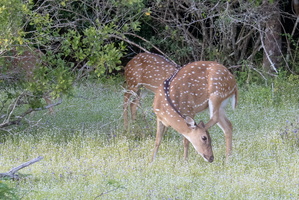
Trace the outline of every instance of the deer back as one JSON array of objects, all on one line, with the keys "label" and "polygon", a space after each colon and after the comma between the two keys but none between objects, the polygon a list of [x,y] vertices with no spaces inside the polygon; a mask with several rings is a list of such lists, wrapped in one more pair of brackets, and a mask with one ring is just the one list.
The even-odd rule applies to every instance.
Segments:
[{"label": "deer back", "polygon": [[197,62],[189,63],[174,75],[173,79],[171,82],[169,95],[171,100],[173,104],[178,110],[182,115],[189,116],[193,118],[195,114],[200,112],[208,108],[209,101],[212,96],[216,96],[220,103],[225,100],[229,98],[237,93],[236,82],[234,76],[230,73],[228,69],[222,65],[215,62],[205,61],[199,61]]},{"label": "deer back", "polygon": [[162,56],[156,54],[150,53],[140,53],[133,58],[129,61],[125,68],[125,77],[128,88],[129,89],[135,88],[143,86],[149,90],[155,93],[157,89],[165,79],[172,75],[176,69],[176,65],[167,59]]}]

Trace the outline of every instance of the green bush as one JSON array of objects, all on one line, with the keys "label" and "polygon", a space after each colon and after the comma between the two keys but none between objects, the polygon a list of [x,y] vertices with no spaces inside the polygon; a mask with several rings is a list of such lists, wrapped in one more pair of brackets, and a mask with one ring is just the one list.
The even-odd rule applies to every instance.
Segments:
[{"label": "green bush", "polygon": [[15,189],[10,187],[2,181],[0,179],[0,199],[7,200],[16,200],[20,198],[16,195],[16,193]]}]

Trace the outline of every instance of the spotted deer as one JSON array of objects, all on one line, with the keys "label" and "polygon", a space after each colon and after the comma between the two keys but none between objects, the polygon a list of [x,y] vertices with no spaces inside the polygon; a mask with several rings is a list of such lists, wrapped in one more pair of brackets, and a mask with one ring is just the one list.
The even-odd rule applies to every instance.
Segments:
[{"label": "spotted deer", "polygon": [[[126,129],[128,126],[128,108],[131,112],[131,119],[134,120],[136,119],[137,108],[140,102],[141,88],[143,87],[150,91],[154,93],[156,92],[158,87],[162,84],[164,80],[172,75],[175,71],[178,66],[162,56],[157,54],[151,53],[140,53],[132,58],[127,64],[125,68],[126,91],[124,95],[124,125]],[[137,96],[131,103],[130,99],[132,94],[136,94]]]},{"label": "spotted deer", "polygon": [[[4,64],[4,68],[6,68],[7,75],[6,79],[16,79],[24,81],[29,80],[33,78],[33,71],[40,65],[42,61],[41,58],[44,54],[38,49],[32,49],[28,47],[23,47],[19,52],[15,49],[9,51],[5,57]],[[52,104],[51,97],[47,95],[42,96],[48,105]],[[50,113],[53,113],[54,111],[52,107],[49,108]]]},{"label": "spotted deer", "polygon": [[[222,129],[225,135],[226,145],[226,156],[230,156],[232,149],[232,125],[225,114],[225,107],[230,99],[232,99],[232,105],[234,109],[237,104],[237,90],[236,81],[234,77],[227,68],[222,65],[215,62],[205,61],[198,61],[186,65],[175,73],[160,86],[155,96],[153,105],[154,111],[157,117],[157,128],[155,145],[153,153],[152,160],[155,158],[166,128],[170,126],[184,136],[184,158],[187,159],[188,155],[189,143],[191,142],[197,152],[208,162],[213,162],[214,158],[211,144],[211,140],[208,129],[216,124]],[[205,124],[201,121],[198,125],[193,121],[196,114],[209,108],[210,120]]]}]

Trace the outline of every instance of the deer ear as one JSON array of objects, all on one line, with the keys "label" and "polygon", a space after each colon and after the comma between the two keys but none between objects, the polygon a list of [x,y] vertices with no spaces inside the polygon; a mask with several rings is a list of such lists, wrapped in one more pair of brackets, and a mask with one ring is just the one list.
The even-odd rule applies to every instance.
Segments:
[{"label": "deer ear", "polygon": [[199,123],[200,125],[200,127],[201,125],[204,129],[205,125],[201,119]]},{"label": "deer ear", "polygon": [[187,116],[186,115],[185,121],[189,127],[194,128],[196,127],[196,123],[195,122],[191,117]]},{"label": "deer ear", "polygon": [[203,121],[201,120],[198,125],[199,126],[203,128],[205,128],[205,125]]}]

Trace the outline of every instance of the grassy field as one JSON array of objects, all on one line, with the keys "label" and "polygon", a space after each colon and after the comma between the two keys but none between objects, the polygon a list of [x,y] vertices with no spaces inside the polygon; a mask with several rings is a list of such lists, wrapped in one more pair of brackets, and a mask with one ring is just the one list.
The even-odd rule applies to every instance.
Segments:
[{"label": "grassy field", "polygon": [[[299,90],[296,84],[285,82],[267,86],[242,86],[239,91],[239,104],[236,110],[227,107],[227,113],[234,126],[233,147],[233,154],[227,163],[225,160],[224,135],[216,125],[210,130],[215,158],[214,163],[207,163],[191,148],[188,162],[183,161],[183,153],[182,136],[170,129],[163,139],[157,158],[153,163],[149,162],[154,144],[155,126],[155,117],[151,107],[153,96],[149,95],[144,99],[142,107],[139,111],[139,120],[131,126],[130,131],[124,131],[122,117],[122,89],[121,84],[114,84],[90,83],[76,88],[74,98],[64,99],[63,104],[55,108],[56,114],[34,113],[28,120],[33,121],[42,117],[41,121],[34,126],[13,134],[1,133],[0,138],[0,172],[6,172],[22,163],[38,156],[44,156],[44,159],[20,171],[26,177],[19,181],[2,180],[3,183],[15,188],[18,196],[24,200],[39,199],[74,199],[206,199],[299,199],[299,138],[298,109]],[[208,115],[204,113],[196,118],[207,121]]]}]

